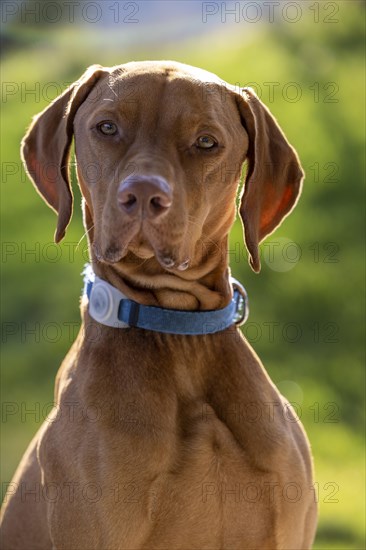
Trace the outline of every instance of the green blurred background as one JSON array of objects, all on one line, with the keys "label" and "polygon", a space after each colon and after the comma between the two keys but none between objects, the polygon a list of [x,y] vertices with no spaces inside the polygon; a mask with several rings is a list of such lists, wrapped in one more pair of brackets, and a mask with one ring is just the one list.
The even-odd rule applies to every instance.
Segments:
[{"label": "green blurred background", "polygon": [[365,549],[364,448],[364,358],[363,335],[364,273],[363,231],[364,171],[364,3],[355,1],[340,2],[243,2],[239,3],[203,2],[61,2],[42,2],[4,2],[2,6],[2,123],[1,128],[2,212],[2,442],[1,471],[3,492],[31,438],[50,409],[55,374],[79,327],[80,272],[88,256],[79,206],[80,196],[75,184],[75,213],[64,242],[58,247],[52,241],[56,218],[35,192],[20,166],[19,143],[31,119],[91,64],[113,65],[133,60],[173,59],[211,70],[230,83],[253,86],[277,118],[291,143],[296,147],[307,175],[302,196],[294,213],[262,247],[262,274],[253,275],[243,254],[241,227],[237,220],[232,232],[230,258],[233,273],[245,284],[250,297],[251,315],[243,331],[262,359],[272,379],[294,405],[312,442],[320,517],[315,549]]}]

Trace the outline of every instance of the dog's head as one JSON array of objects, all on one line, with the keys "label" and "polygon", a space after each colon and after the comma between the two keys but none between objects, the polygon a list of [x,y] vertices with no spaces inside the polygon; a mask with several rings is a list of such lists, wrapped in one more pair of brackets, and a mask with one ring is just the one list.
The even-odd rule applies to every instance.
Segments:
[{"label": "dog's head", "polygon": [[238,90],[205,71],[174,62],[137,62],[110,68],[94,66],[35,118],[22,144],[22,154],[29,173],[38,191],[58,215],[56,243],[63,238],[72,213],[72,196],[68,168],[71,142],[74,135],[79,184],[84,198],[84,216],[94,256],[101,262],[114,263],[122,261],[129,253],[143,259],[154,258],[168,271],[182,271],[198,265],[211,244],[217,247],[224,242],[235,217],[235,199],[244,161],[248,161],[245,184],[240,209],[251,266],[257,272],[260,268],[258,244],[277,227],[294,206],[300,193],[303,175],[297,155],[286,139],[275,120],[251,89]]}]

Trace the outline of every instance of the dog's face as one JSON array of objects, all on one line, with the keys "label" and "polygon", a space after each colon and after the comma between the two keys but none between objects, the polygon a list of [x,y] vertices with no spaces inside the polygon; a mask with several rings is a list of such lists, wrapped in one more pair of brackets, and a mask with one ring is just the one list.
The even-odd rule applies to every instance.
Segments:
[{"label": "dog's face", "polygon": [[246,243],[250,253],[252,268],[259,270],[258,243],[276,227],[295,204],[300,189],[302,174],[297,157],[270,114],[249,89],[239,93],[210,73],[173,62],[131,63],[110,69],[93,67],[36,119],[24,141],[23,154],[30,173],[39,191],[59,215],[56,241],[62,238],[71,215],[72,198],[68,181],[67,162],[71,139],[74,134],[79,183],[85,200],[85,220],[95,257],[101,262],[118,263],[131,253],[142,259],[155,258],[164,270],[178,272],[200,265],[210,244],[219,245],[226,237],[235,217],[235,197],[244,159],[248,159],[247,179],[240,212],[245,226]]},{"label": "dog's face", "polygon": [[74,130],[79,178],[94,225],[94,252],[102,262],[118,262],[130,251],[142,258],[156,257],[163,268],[183,270],[199,263],[205,251],[205,239],[213,239],[215,234],[227,234],[235,215],[235,195],[241,169],[248,147],[248,136],[242,125],[235,99],[222,84],[193,79],[192,74],[178,66],[169,68],[164,64],[153,64],[148,72],[145,64],[134,64],[123,72],[117,71],[101,79],[93,91],[80,107],[75,117]]}]

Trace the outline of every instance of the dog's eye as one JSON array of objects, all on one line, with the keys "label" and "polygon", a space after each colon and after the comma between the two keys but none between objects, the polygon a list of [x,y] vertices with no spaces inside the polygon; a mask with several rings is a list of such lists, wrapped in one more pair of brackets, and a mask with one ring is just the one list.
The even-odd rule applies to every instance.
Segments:
[{"label": "dog's eye", "polygon": [[217,143],[214,138],[208,135],[203,135],[198,138],[195,143],[196,147],[203,149],[210,149],[216,146],[218,144]]},{"label": "dog's eye", "polygon": [[112,122],[103,122],[99,124],[98,123],[97,127],[100,132],[105,135],[111,136],[116,134],[117,132],[117,125]]}]

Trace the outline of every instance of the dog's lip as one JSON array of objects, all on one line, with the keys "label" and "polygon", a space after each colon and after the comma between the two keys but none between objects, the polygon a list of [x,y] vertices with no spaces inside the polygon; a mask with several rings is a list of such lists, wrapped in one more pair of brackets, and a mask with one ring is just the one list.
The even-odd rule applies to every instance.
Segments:
[{"label": "dog's lip", "polygon": [[122,248],[112,245],[107,248],[103,254],[100,250],[99,247],[93,244],[93,250],[96,257],[98,261],[105,263],[114,264],[120,262],[127,253],[126,248]]},{"label": "dog's lip", "polygon": [[189,259],[184,260],[181,264],[177,266],[177,269],[180,271],[186,271],[184,270],[188,269],[190,261]]},{"label": "dog's lip", "polygon": [[115,264],[124,259],[129,252],[142,260],[147,260],[155,258],[162,268],[170,272],[176,271],[181,272],[187,270],[190,264],[190,257],[179,254],[179,250],[175,250],[168,248],[160,249],[148,241],[144,241],[135,238],[128,243],[123,244],[116,242],[110,242],[107,246],[102,248],[93,242],[93,251],[97,260],[103,263]]},{"label": "dog's lip", "polygon": [[143,259],[149,259],[155,257],[160,266],[169,271],[185,271],[189,266],[190,261],[188,257],[185,257],[179,254],[179,250],[176,250],[170,247],[166,247],[162,250],[159,246],[142,236],[139,235],[130,241],[128,248],[134,255]]},{"label": "dog's lip", "polygon": [[190,262],[189,258],[187,258],[183,261],[178,261],[176,260],[172,257],[168,255],[161,256],[157,255],[157,259],[160,264],[164,269],[171,270],[185,271],[189,266],[189,262]]}]

